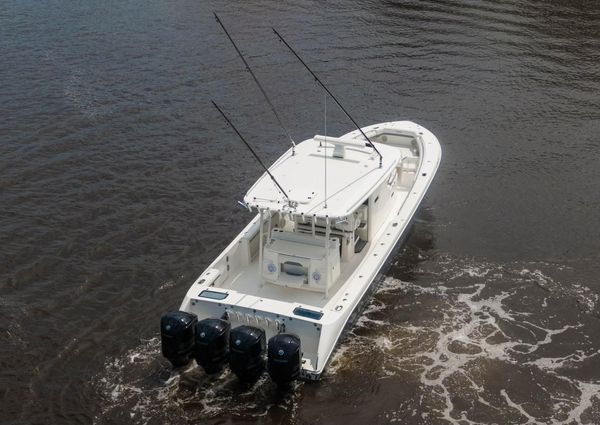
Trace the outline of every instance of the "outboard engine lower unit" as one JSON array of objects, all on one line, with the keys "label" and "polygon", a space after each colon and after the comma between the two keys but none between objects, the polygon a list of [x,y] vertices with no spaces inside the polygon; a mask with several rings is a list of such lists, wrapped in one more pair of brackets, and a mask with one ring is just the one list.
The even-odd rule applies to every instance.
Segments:
[{"label": "outboard engine lower unit", "polygon": [[199,321],[196,326],[194,355],[197,363],[202,366],[206,373],[211,374],[221,371],[223,365],[227,360],[229,352],[230,323],[225,320],[213,318],[210,318]]},{"label": "outboard engine lower unit", "polygon": [[163,356],[169,360],[174,367],[182,366],[188,363],[194,348],[194,340],[195,328],[197,321],[197,315],[181,311],[169,312],[162,316],[161,321],[161,334],[162,352]]},{"label": "outboard engine lower unit", "polygon": [[280,385],[288,383],[298,378],[300,374],[302,357],[300,338],[292,334],[278,334],[269,339],[268,346],[268,362],[267,366],[268,372],[272,380]]},{"label": "outboard engine lower unit", "polygon": [[230,354],[229,358],[230,368],[240,380],[248,382],[254,381],[262,374],[265,364],[264,354],[266,346],[266,338],[264,330],[250,326],[242,325],[231,330],[230,337]]}]

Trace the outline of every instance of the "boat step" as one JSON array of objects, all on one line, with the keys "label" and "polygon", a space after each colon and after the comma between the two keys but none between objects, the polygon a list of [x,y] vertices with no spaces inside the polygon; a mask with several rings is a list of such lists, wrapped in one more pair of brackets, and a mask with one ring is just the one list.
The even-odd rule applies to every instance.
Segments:
[{"label": "boat step", "polygon": [[359,240],[355,243],[354,252],[356,253],[360,253],[363,249],[366,246],[367,242],[366,240],[358,239]]}]

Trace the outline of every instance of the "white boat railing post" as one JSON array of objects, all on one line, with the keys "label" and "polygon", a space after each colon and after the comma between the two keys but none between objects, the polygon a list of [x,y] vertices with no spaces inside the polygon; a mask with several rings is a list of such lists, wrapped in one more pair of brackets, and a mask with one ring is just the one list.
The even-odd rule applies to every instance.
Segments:
[{"label": "white boat railing post", "polygon": [[328,298],[328,292],[330,276],[331,276],[329,264],[329,257],[330,235],[330,225],[329,218],[327,215],[325,219],[326,223],[326,236],[325,251],[326,249],[325,258],[325,266],[326,270],[325,279],[325,298]]},{"label": "white boat railing post", "polygon": [[270,243],[269,242],[271,239],[271,235],[272,219],[272,215],[270,209],[267,209],[267,217],[268,223],[266,237],[266,243]]},{"label": "white boat railing post", "polygon": [[264,284],[263,273],[263,209],[259,207],[259,275],[261,279],[261,288]]}]

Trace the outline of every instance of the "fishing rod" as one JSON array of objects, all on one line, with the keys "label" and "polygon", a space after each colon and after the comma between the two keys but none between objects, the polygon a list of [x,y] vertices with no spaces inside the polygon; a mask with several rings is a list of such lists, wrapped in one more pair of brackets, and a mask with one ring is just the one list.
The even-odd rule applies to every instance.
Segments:
[{"label": "fishing rod", "polygon": [[250,151],[266,172],[275,184],[285,197],[290,204],[291,202],[290,198],[287,195],[285,191],[277,181],[254,150],[241,134],[236,128],[230,120],[216,103],[212,99],[211,101],[214,106],[220,113],[229,125],[235,132]]},{"label": "fishing rod", "polygon": [[286,46],[304,66],[314,78],[321,86],[332,98],[340,108],[345,114],[353,123],[368,142],[368,143],[375,151],[379,156],[379,167],[382,168],[382,156],[378,149],[376,148],[374,144],[363,131],[357,123],[331,92],[317,76],[300,57],[296,52],[285,40],[279,33],[275,28],[272,28],[273,31]]},{"label": "fishing rod", "polygon": [[254,80],[274,114],[279,124],[292,144],[292,155],[296,154],[295,153],[295,149],[296,145],[288,130],[284,125],[280,117],[271,101],[268,96],[266,92],[262,86],[243,55],[232,38],[217,14],[213,12],[215,18],[217,22],[221,27],[225,33],[243,62],[248,72],[250,73]]}]

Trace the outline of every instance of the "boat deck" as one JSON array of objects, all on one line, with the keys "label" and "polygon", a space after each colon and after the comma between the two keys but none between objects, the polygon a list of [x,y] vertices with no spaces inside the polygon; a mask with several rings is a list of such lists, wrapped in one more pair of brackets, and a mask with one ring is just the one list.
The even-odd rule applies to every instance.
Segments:
[{"label": "boat deck", "polygon": [[256,258],[249,264],[240,268],[238,273],[230,277],[219,286],[224,289],[231,289],[243,294],[250,295],[261,298],[285,302],[292,300],[302,305],[314,307],[318,309],[324,309],[329,302],[337,298],[343,283],[347,281],[348,276],[355,271],[357,266],[363,258],[368,249],[369,243],[360,255],[357,255],[352,261],[343,263],[342,271],[336,283],[329,291],[326,298],[325,293],[281,286],[265,282],[260,275],[260,269],[258,263],[258,258]]},{"label": "boat deck", "polygon": [[[361,250],[360,254],[353,257],[351,261],[342,263],[341,272],[336,284],[329,290],[327,296],[322,292],[318,292],[276,285],[264,281],[260,275],[260,268],[258,262],[258,256],[248,265],[240,267],[237,273],[228,277],[219,287],[225,289],[231,289],[241,294],[249,295],[264,299],[285,302],[293,301],[306,306],[310,306],[320,309],[326,309],[328,305],[333,306],[337,305],[337,300],[343,293],[342,289],[345,282],[349,282],[349,277],[354,273],[359,265],[370,251],[372,243],[367,241],[365,248]],[[396,185],[396,205],[401,205],[408,195],[408,190]],[[379,240],[376,234],[374,241]]]}]

